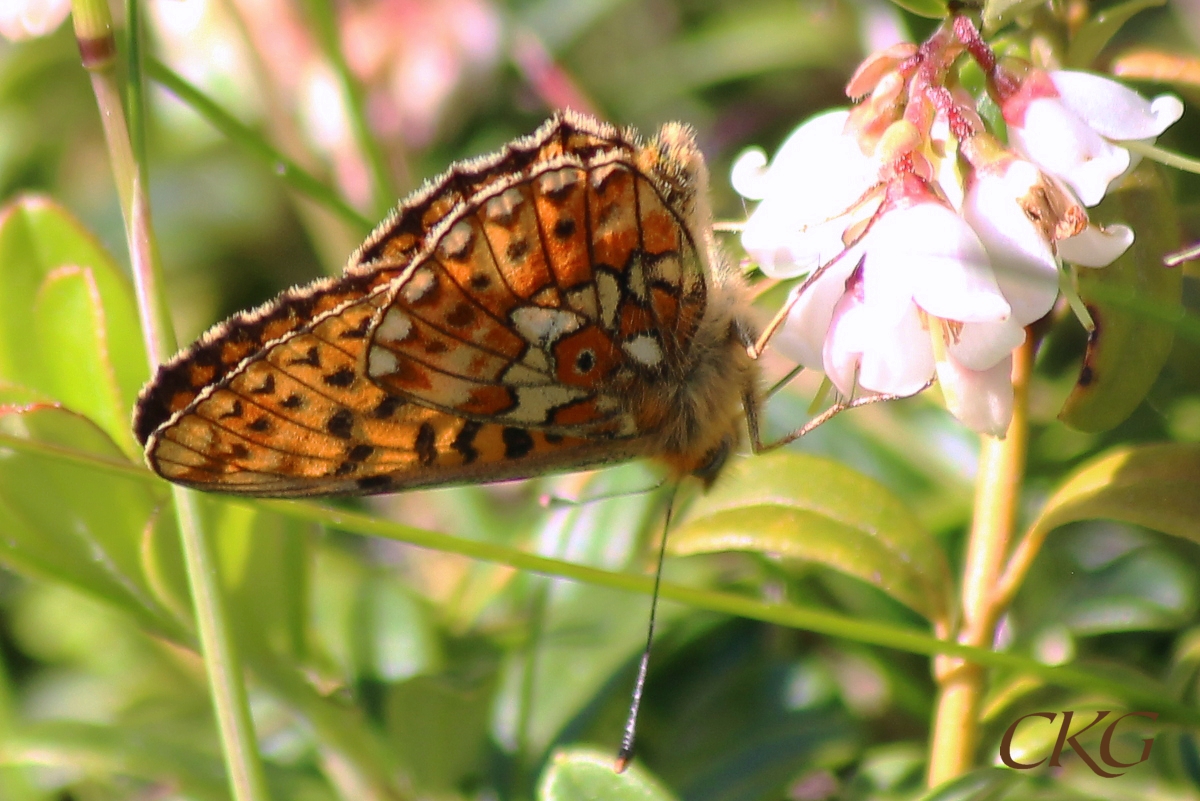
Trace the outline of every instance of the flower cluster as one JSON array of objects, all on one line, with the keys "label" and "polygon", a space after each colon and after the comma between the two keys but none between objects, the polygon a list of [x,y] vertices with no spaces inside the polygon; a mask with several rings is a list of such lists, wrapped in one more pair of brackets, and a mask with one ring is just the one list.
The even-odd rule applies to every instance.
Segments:
[{"label": "flower cluster", "polygon": [[[950,410],[971,428],[1000,437],[1005,433],[1012,413],[1011,352],[1025,341],[1025,327],[1048,313],[1058,297],[1061,262],[1100,268],[1127,250],[1134,235],[1125,225],[1102,229],[1089,223],[1086,207],[1096,205],[1136,162],[1122,141],[1153,139],[1182,115],[1182,103],[1171,95],[1150,102],[1112,80],[1081,72],[1047,72],[1013,58],[998,62],[969,23],[957,17],[920,46],[897,45],[866,60],[848,85],[849,96],[864,98],[852,109],[827,112],[805,122],[785,141],[769,165],[762,150],[748,150],[735,162],[731,182],[740,195],[761,201],[745,225],[741,242],[767,275],[778,278],[810,276],[791,297],[787,318],[771,343],[806,367],[823,370],[842,397],[915,394],[937,377]],[[987,129],[972,97],[953,82],[953,66],[967,52],[987,73],[989,94],[1003,112],[1008,145]]]}]

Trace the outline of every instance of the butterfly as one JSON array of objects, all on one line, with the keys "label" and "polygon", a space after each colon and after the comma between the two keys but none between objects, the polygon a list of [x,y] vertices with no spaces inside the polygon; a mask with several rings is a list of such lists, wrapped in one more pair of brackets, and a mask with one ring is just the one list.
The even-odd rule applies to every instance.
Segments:
[{"label": "butterfly", "polygon": [[533,133],[488,156],[457,163],[400,204],[352,256],[342,276],[291,289],[258,308],[233,315],[161,366],[139,395],[133,426],[151,469],[170,481],[204,490],[279,497],[383,493],[419,487],[513,479],[600,466],[641,457],[657,458],[676,476],[694,474],[710,482],[736,444],[758,400],[758,364],[746,349],[755,336],[744,279],[720,254],[712,238],[705,163],[689,127],[669,122],[650,141],[582,114],[560,111]]}]

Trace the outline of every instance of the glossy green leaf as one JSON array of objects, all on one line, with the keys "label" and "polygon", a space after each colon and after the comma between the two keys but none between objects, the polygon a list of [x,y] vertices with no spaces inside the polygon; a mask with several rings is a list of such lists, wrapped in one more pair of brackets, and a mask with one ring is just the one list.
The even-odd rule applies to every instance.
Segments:
[{"label": "glossy green leaf", "polygon": [[1165,5],[1166,0],[1129,0],[1125,2],[1097,11],[1076,33],[1071,42],[1063,64],[1070,69],[1086,69],[1093,67],[1102,50],[1120,30],[1129,19],[1146,9]]},{"label": "glossy green leaf", "polygon": [[[157,600],[157,594],[144,577],[142,548],[148,525],[165,496],[140,481],[71,463],[0,448],[0,560],[20,573],[66,583],[128,611],[148,627],[176,637],[183,636],[184,624]],[[125,457],[106,434],[87,419],[55,406],[6,404],[0,394],[0,429],[5,433],[95,455],[121,465]]]},{"label": "glossy green leaf", "polygon": [[22,196],[0,209],[0,341],[0,381],[32,388],[95,420],[131,457],[139,452],[129,429],[130,411],[148,372],[132,288],[111,258],[98,243],[66,210],[42,196]]},{"label": "glossy green leaf", "polygon": [[1032,527],[1032,534],[1042,536],[1065,523],[1090,519],[1111,519],[1142,526],[1200,543],[1200,444],[1177,444],[1171,443],[1120,448],[1107,453],[1076,471],[1049,499]]},{"label": "glossy green leaf", "polygon": [[1125,420],[1144,399],[1170,354],[1176,330],[1166,317],[1181,308],[1182,270],[1163,266],[1162,257],[1179,246],[1179,227],[1174,204],[1160,168],[1145,160],[1134,172],[1091,213],[1093,221],[1103,225],[1121,223],[1131,226],[1136,238],[1128,251],[1110,265],[1099,269],[1076,268],[1078,293],[1088,307],[1096,327],[1089,339],[1080,376],[1058,417],[1074,429],[1093,432],[1109,430]]},{"label": "glossy green leaf", "polygon": [[635,763],[622,773],[616,773],[613,766],[613,755],[586,749],[573,749],[556,753],[540,780],[538,790],[539,801],[659,801],[670,801],[673,797],[652,775]]},{"label": "glossy green leaf", "polygon": [[673,556],[724,551],[753,551],[819,563],[872,584],[933,622],[945,622],[949,616],[952,584],[945,553],[908,507],[881,484],[839,463],[801,453],[779,452],[733,462],[711,492],[697,501],[684,524],[670,535],[669,548]]}]

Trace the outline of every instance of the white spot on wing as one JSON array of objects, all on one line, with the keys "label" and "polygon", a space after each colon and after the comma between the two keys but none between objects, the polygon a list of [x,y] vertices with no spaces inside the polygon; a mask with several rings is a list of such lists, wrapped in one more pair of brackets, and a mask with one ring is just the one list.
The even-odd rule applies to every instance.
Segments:
[{"label": "white spot on wing", "polygon": [[601,325],[608,330],[616,330],[616,320],[621,298],[620,287],[616,277],[604,269],[596,272],[596,287],[599,300]]},{"label": "white spot on wing", "polygon": [[[517,386],[530,385],[544,385],[548,382],[546,374],[519,362],[514,362],[504,371],[502,380],[504,384]],[[542,351],[534,351],[540,354]]]},{"label": "white spot on wing", "polygon": [[654,279],[659,280],[674,286],[680,286],[682,278],[682,269],[679,255],[670,254],[655,261],[651,268]]},{"label": "white spot on wing", "polygon": [[530,343],[540,348],[544,348],[554,343],[563,335],[579,328],[584,320],[571,311],[534,306],[523,306],[513,310],[510,314],[514,327]]},{"label": "white spot on wing", "polygon": [[553,194],[572,186],[580,181],[580,171],[576,168],[564,168],[548,172],[539,177],[537,187],[540,194]]},{"label": "white spot on wing", "polygon": [[412,319],[397,308],[392,308],[385,315],[377,330],[377,338],[393,342],[400,342],[407,338],[412,331]]},{"label": "white spot on wing", "polygon": [[377,347],[371,347],[368,356],[368,375],[373,378],[394,373],[399,365],[396,356],[385,348]]},{"label": "white spot on wing", "polygon": [[429,292],[436,282],[436,277],[430,269],[426,267],[416,269],[400,289],[401,293],[409,303],[416,303]]},{"label": "white spot on wing", "polygon": [[465,220],[457,223],[444,235],[438,246],[440,252],[443,257],[455,260],[462,260],[467,254],[472,242],[474,234],[471,224]]},{"label": "white spot on wing", "polygon": [[545,423],[551,409],[567,404],[584,397],[587,393],[580,389],[562,384],[546,384],[538,387],[514,387],[518,402],[516,407],[503,416],[508,420],[532,424]]},{"label": "white spot on wing", "polygon": [[513,221],[514,213],[525,200],[519,188],[511,187],[500,194],[488,200],[484,207],[484,213],[489,221],[507,225]]},{"label": "white spot on wing", "polygon": [[663,354],[660,345],[654,337],[646,334],[641,334],[622,344],[622,348],[630,357],[644,365],[651,367],[656,367],[661,363]]},{"label": "white spot on wing", "polygon": [[550,372],[551,368],[545,351],[535,348],[529,348],[522,358],[522,363],[534,370],[544,373]]}]

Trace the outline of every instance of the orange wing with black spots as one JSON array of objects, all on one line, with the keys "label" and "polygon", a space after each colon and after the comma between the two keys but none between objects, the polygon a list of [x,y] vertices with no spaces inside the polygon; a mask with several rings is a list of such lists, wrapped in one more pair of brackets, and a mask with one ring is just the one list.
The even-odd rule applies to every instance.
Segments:
[{"label": "orange wing with black spots", "polygon": [[743,353],[728,302],[717,315],[708,312],[708,291],[737,289],[727,274],[712,282],[706,226],[695,199],[703,193],[702,163],[686,131],[669,127],[649,147],[607,125],[568,112],[490,157],[456,165],[401,206],[352,257],[343,277],[289,292],[255,311],[234,316],[163,367],[141,393],[134,425],[151,467],[167,479],[203,489],[280,496],[385,492],[412,487],[523,477],[657,455],[685,473],[705,463],[716,442],[726,440],[751,372],[745,365],[716,391],[713,366]]}]

